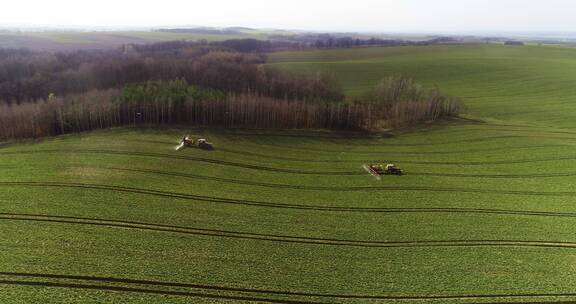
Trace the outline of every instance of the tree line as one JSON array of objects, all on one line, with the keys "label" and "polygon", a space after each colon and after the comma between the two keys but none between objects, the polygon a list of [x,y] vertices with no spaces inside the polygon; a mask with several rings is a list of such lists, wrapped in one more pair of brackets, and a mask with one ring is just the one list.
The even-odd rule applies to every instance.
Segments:
[{"label": "tree line", "polygon": [[[170,80],[180,78],[191,84],[237,93],[248,92],[276,98],[292,98],[296,99],[342,101],[344,94],[336,81],[328,75],[303,76],[284,73],[262,66],[266,61],[266,52],[283,49],[349,47],[365,45],[403,45],[426,44],[431,42],[414,42],[399,40],[387,40],[375,38],[365,39],[358,39],[320,34],[316,35],[309,34],[282,37],[277,40],[265,41],[253,39],[241,39],[216,42],[198,41],[174,41],[140,45],[132,44],[113,50],[76,51],[55,53],[34,51],[21,49],[16,50],[0,49],[0,103],[17,103],[45,99],[52,93],[59,95],[73,94],[115,88],[120,88],[126,84],[151,80]],[[438,38],[430,41],[434,43],[445,43],[449,40]]]},{"label": "tree line", "polygon": [[456,98],[445,96],[436,89],[428,89],[407,78],[387,78],[363,97],[346,99],[340,86],[334,78],[324,75],[298,75],[264,67],[265,55],[257,52],[242,52],[235,50],[237,42],[223,42],[216,44],[200,44],[196,42],[175,41],[146,45],[127,45],[117,50],[58,53],[37,52],[28,50],[0,50],[0,140],[47,136],[119,126],[142,124],[179,124],[183,125],[245,128],[313,128],[347,130],[375,130],[456,116],[460,110],[460,101]]},{"label": "tree line", "polygon": [[384,80],[370,93],[353,101],[345,102],[314,102],[298,99],[276,98],[253,93],[227,93],[213,89],[192,86],[183,79],[168,81],[151,81],[128,85],[121,89],[96,90],[85,93],[51,97],[47,100],[26,103],[0,105],[0,140],[34,138],[120,126],[135,125],[175,125],[235,128],[290,129],[374,130],[402,126],[452,117],[459,113],[461,105],[459,99],[445,96],[435,89],[426,89],[407,78],[390,78]]}]

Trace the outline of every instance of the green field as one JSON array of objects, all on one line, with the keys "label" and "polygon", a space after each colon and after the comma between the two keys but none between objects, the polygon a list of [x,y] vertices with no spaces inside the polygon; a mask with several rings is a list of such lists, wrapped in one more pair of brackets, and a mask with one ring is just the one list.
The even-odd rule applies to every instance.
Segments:
[{"label": "green field", "polygon": [[463,98],[468,109],[468,114],[483,118],[525,124],[535,124],[554,127],[576,127],[573,111],[576,103],[576,52],[574,48],[543,46],[509,47],[498,45],[458,45],[453,46],[403,47],[351,49],[277,53],[270,55],[271,65],[295,71],[321,71],[334,74],[342,83],[347,93],[351,95],[358,95],[368,90],[383,77],[390,75],[406,75],[430,86],[437,85],[444,92]]},{"label": "green field", "polygon": [[[535,303],[576,301],[576,188],[576,137],[572,79],[576,79],[576,50],[558,48],[482,46],[443,46],[278,53],[270,57],[282,68],[335,71],[349,93],[358,94],[389,73],[404,72],[428,84],[437,84],[446,92],[465,97],[469,116],[488,121],[457,120],[395,132],[394,136],[328,132],[228,130],[181,128],[155,129],[120,128],[0,147],[0,303],[453,303]],[[377,180],[363,171],[361,165],[372,161],[398,163],[408,174]],[[195,149],[173,150],[184,133],[203,135],[215,144],[214,152]]]}]

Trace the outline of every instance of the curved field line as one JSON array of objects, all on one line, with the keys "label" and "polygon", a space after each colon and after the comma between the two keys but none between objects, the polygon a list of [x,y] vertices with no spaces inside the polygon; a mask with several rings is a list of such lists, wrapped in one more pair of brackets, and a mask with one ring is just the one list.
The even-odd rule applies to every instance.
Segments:
[{"label": "curved field line", "polygon": [[391,138],[395,136],[390,133],[343,133],[321,134],[308,134],[304,133],[300,134],[280,133],[272,133],[268,134],[264,133],[257,133],[235,132],[221,132],[217,135],[231,136],[240,137],[244,136],[259,137],[285,137],[292,138],[325,139],[348,140],[351,138],[362,139],[374,139]]},{"label": "curved field line", "polygon": [[[233,292],[250,293],[263,296],[290,296],[320,298],[371,300],[447,300],[470,299],[490,299],[539,298],[562,297],[575,297],[576,293],[535,293],[501,294],[453,295],[425,295],[419,296],[369,295],[337,294],[283,291],[249,288],[238,288],[190,283],[143,280],[108,277],[101,277],[81,275],[65,275],[32,273],[0,272],[0,276],[25,279],[49,279],[68,280],[86,282],[82,284],[74,283],[67,283],[43,282],[23,280],[0,280],[0,284],[28,286],[57,287],[65,288],[106,290],[126,292],[152,293],[169,295],[199,297],[236,300],[257,301],[276,303],[321,303],[298,300],[290,300],[258,298],[247,296],[241,296],[208,294],[204,293],[208,291]],[[169,287],[176,288],[197,289],[198,291],[185,291],[152,289],[141,287],[146,285],[152,287]],[[112,284],[125,284],[128,286],[108,285],[99,285],[85,284],[94,282]],[[126,287],[134,284],[140,287]]]},{"label": "curved field line", "polygon": [[502,179],[527,179],[548,178],[567,177],[576,176],[576,172],[545,173],[538,173],[516,174],[469,174],[461,173],[437,173],[411,172],[408,174],[415,176],[432,176],[443,177],[466,178],[479,178]]},{"label": "curved field line", "polygon": [[[523,210],[503,209],[475,208],[390,208],[377,208],[345,207],[332,207],[312,205],[307,208],[297,208],[299,205],[280,204],[289,207],[294,206],[290,209],[296,209],[326,211],[357,212],[384,213],[472,213],[487,214],[510,215],[528,216],[551,217],[557,217],[576,218],[576,213],[564,212],[538,211]],[[4,213],[0,212],[0,215],[34,216],[43,216],[43,215],[19,213]],[[62,218],[79,219],[88,219],[90,218],[72,217],[66,217],[62,216]],[[172,228],[180,228],[177,226],[164,225],[165,227]],[[139,222],[121,221],[125,223],[137,223]],[[105,219],[91,219],[93,220],[108,221]],[[49,217],[61,217],[53,215]]]},{"label": "curved field line", "polygon": [[[401,151],[393,150],[395,151],[353,150],[344,147],[340,150],[317,149],[313,148],[276,145],[259,144],[262,146],[266,146],[273,147],[285,150],[290,150],[302,152],[312,152],[336,154],[342,153],[348,155],[425,155],[449,155],[467,153],[489,152],[500,151],[508,151],[512,149],[550,148],[567,147],[574,147],[574,145],[566,144],[543,145],[529,146],[521,146],[517,147],[511,146],[502,146],[495,148],[485,148],[460,150],[440,151],[424,151],[420,152],[414,151]],[[397,160],[399,161],[417,163],[421,163],[417,161],[403,160]],[[245,151],[239,151],[237,152],[252,153]],[[224,149],[224,151],[231,151]],[[291,160],[290,158],[285,160]],[[457,163],[451,162],[455,164]]]},{"label": "curved field line", "polygon": [[[424,161],[401,159],[387,159],[387,162],[396,163],[432,165],[474,166],[495,165],[517,164],[539,162],[574,160],[576,156],[564,156],[566,157],[543,158],[491,161],[479,161],[457,162],[435,161]],[[370,151],[346,151],[346,155],[357,154],[372,154],[381,156],[392,155],[450,155],[455,154],[487,152],[504,151],[523,149],[550,148],[567,147],[572,147],[572,145],[539,145],[537,146],[503,147],[495,148],[473,149],[454,151],[409,152],[392,152],[384,151],[380,152]],[[322,159],[305,159],[277,156],[254,153],[246,151],[227,149],[218,149],[224,152],[235,154],[244,155],[248,154],[262,158],[311,163],[367,163],[380,161],[383,159],[364,159],[352,160]],[[325,150],[300,149],[302,150],[324,152]],[[299,150],[299,148],[285,147],[294,150]],[[339,153],[335,151],[331,153]]]},{"label": "curved field line", "polygon": [[[294,209],[327,210],[325,211],[355,210],[355,208],[319,206],[300,204],[286,204],[233,199],[215,197],[172,192],[129,187],[98,184],[73,183],[51,182],[0,182],[0,186],[9,187],[37,187],[60,188],[74,188],[109,191],[140,194],[199,201],[217,203],[279,208]],[[368,187],[338,188],[340,192],[351,191],[406,191],[429,192],[450,192],[512,195],[541,196],[549,196],[572,197],[576,196],[576,192],[547,192],[527,191],[476,189],[454,188],[414,187],[391,187],[384,186],[380,187]],[[317,187],[324,190],[327,187]]]},{"label": "curved field line", "polygon": [[[283,184],[259,182],[234,179],[215,177],[185,173],[161,171],[157,170],[111,167],[99,167],[100,169],[104,169],[128,172],[134,172],[148,174],[171,176],[176,177],[194,179],[215,181],[223,183],[252,186],[257,186],[278,189],[304,190],[319,191],[342,191],[348,189],[354,189],[349,191],[355,191],[355,187],[344,188],[336,186],[332,187],[313,186],[297,185]],[[363,188],[358,187],[357,191],[363,191]]]},{"label": "curved field line", "polygon": [[449,136],[455,134],[461,134],[484,132],[488,131],[493,132],[529,132],[533,134],[540,134],[538,136],[545,134],[557,134],[572,135],[576,136],[576,131],[563,130],[553,129],[549,129],[537,127],[508,126],[503,127],[498,125],[488,124],[480,124],[481,128],[476,127],[462,128],[439,129],[435,129],[429,130],[430,134],[440,135],[444,135]]},{"label": "curved field line", "polygon": [[[382,155],[420,155],[424,156],[429,155],[446,155],[470,153],[488,152],[507,151],[521,149],[553,148],[566,147],[576,147],[573,145],[536,145],[534,146],[512,146],[492,148],[460,150],[419,152],[411,151],[382,151],[378,152],[374,151],[345,151],[347,155],[353,154]],[[233,154],[247,155],[256,156],[262,158],[276,159],[290,161],[328,163],[350,163],[367,162],[367,159],[351,160],[319,159],[309,159],[285,157],[274,155],[255,153],[248,151],[238,150],[223,148],[218,148],[218,151],[227,152]],[[298,148],[289,148],[291,149],[298,150]],[[339,152],[330,152],[334,154]]]},{"label": "curved field line", "polygon": [[381,241],[351,240],[327,238],[303,237],[279,235],[242,232],[166,225],[127,221],[122,221],[73,217],[42,215],[37,215],[25,216],[3,213],[5,216],[0,216],[0,220],[40,222],[96,226],[134,229],[152,231],[227,238],[244,239],[275,242],[320,245],[377,248],[436,247],[536,247],[559,248],[572,248],[576,249],[576,242],[540,241],[514,240],[428,240],[406,241]]},{"label": "curved field line", "polygon": [[[479,142],[489,141],[501,139],[524,138],[530,139],[531,138],[551,139],[566,140],[576,140],[576,138],[570,137],[557,137],[529,135],[500,135],[496,136],[493,136],[477,138],[472,138],[458,140],[446,141],[437,141],[426,143],[388,143],[358,144],[354,144],[355,147],[403,147],[401,146],[411,147],[434,146],[464,143]],[[297,149],[316,151],[340,152],[339,150],[319,149],[300,147]],[[274,146],[284,148],[289,148],[293,146],[289,146],[274,144],[265,144],[269,146]]]},{"label": "curved field line", "polygon": [[124,151],[102,150],[37,150],[35,151],[25,151],[3,152],[0,155],[10,155],[33,154],[53,153],[90,154],[102,154],[130,156],[153,157],[202,162],[219,165],[229,166],[255,170],[274,172],[285,173],[311,175],[341,175],[345,176],[356,175],[364,175],[364,173],[360,171],[356,172],[346,171],[313,171],[282,168],[277,168],[241,163],[189,156],[183,156],[167,154]]},{"label": "curved field line", "polygon": [[[546,192],[542,191],[499,190],[487,189],[461,188],[450,188],[417,186],[376,186],[338,187],[308,186],[305,188],[294,188],[304,190],[333,191],[345,192],[362,191],[405,191],[410,192],[414,191],[421,192],[443,192],[476,193],[510,195],[545,196],[566,196],[571,197],[576,196],[576,192],[562,191],[550,191]],[[47,187],[79,188],[125,192],[129,192],[190,199],[241,202],[252,202],[241,200],[220,198],[191,194],[139,188],[98,184],[71,183],[57,182],[0,182],[0,186],[14,186]],[[288,187],[302,187],[300,186],[293,186],[285,185]]]},{"label": "curved field line", "polygon": [[[271,172],[294,174],[311,175],[342,176],[364,175],[365,173],[361,171],[316,171],[269,167],[249,164],[188,156],[182,156],[158,153],[151,153],[124,151],[104,150],[37,150],[35,151],[24,151],[4,152],[0,153],[0,156],[5,155],[37,154],[50,153],[89,154],[103,154],[129,156],[164,158],[193,161],[202,162],[219,165]],[[521,164],[525,163],[546,162],[570,160],[576,160],[576,156],[571,156],[548,158],[521,159],[517,160],[487,161],[454,162],[436,161],[393,160],[386,160],[389,162],[393,162],[409,164],[434,165],[461,166],[475,166],[498,165]]]},{"label": "curved field line", "polygon": [[[484,148],[461,150],[435,151],[424,151],[420,152],[414,151],[345,151],[347,155],[353,154],[382,155],[445,155],[471,153],[505,151],[524,149],[550,148],[567,147],[576,147],[576,145],[562,144],[556,144],[552,145],[543,145],[521,146],[511,146],[491,148]],[[275,155],[256,153],[252,151],[240,150],[218,147],[217,151],[234,154],[255,156],[259,158],[264,158],[298,162],[337,163],[365,163],[370,161],[365,159],[351,160],[321,159],[314,158],[309,159],[303,158],[286,157]],[[175,144],[172,142],[164,142],[156,141],[140,140],[134,142],[147,142],[165,145],[167,146]],[[286,146],[287,149],[300,150],[296,147],[290,147]],[[328,152],[329,153],[339,153],[340,151],[334,152]],[[327,152],[325,150],[319,150],[317,151]]]},{"label": "curved field line", "polygon": [[[231,166],[257,170],[269,171],[285,173],[324,175],[363,175],[363,172],[339,171],[312,171],[269,167],[217,160],[211,159],[186,156],[177,156],[166,154],[119,151],[99,150],[74,150],[69,153],[91,153],[116,154],[132,156],[162,157],[204,162],[215,164]],[[411,164],[438,165],[451,165],[460,166],[464,165],[471,166],[498,165],[515,164],[552,161],[572,160],[576,160],[576,156],[570,156],[550,158],[542,158],[495,161],[481,161],[459,162],[431,161],[397,160],[387,160],[390,162],[399,162]]]},{"label": "curved field line", "polygon": [[[576,217],[576,213],[562,212],[538,211],[523,210],[503,209],[471,208],[386,208],[354,207],[336,207],[317,205],[289,204],[275,203],[227,199],[212,197],[188,197],[176,196],[175,198],[187,199],[210,202],[247,205],[251,206],[305,210],[344,212],[366,212],[389,213],[471,213],[492,214],[513,215],[532,216],[555,217]],[[133,193],[142,194],[138,190]],[[103,190],[115,190],[106,188]],[[145,194],[155,194],[149,193],[142,193]],[[130,189],[122,189],[130,191]],[[50,187],[50,185],[45,186]]]},{"label": "curved field line", "polygon": [[319,302],[315,302],[296,300],[286,300],[263,298],[241,296],[223,295],[211,294],[195,292],[191,292],[168,290],[149,289],[143,288],[127,287],[108,285],[95,285],[87,284],[65,283],[30,281],[4,280],[0,280],[0,285],[13,285],[22,286],[45,287],[75,289],[82,289],[108,291],[132,293],[141,293],[163,295],[213,299],[241,301],[273,303],[292,304],[304,303],[305,304],[322,304]]},{"label": "curved field line", "polygon": [[[215,181],[225,183],[243,185],[264,187],[278,189],[306,190],[315,191],[358,191],[375,190],[380,187],[365,187],[361,186],[353,187],[329,186],[315,186],[297,185],[270,183],[250,181],[216,177],[176,172],[172,172],[156,170],[130,168],[108,167],[99,167],[99,169],[104,169],[147,174],[160,175],[193,179]],[[487,174],[482,175],[476,174],[442,173],[416,173],[409,173],[413,176],[432,176],[458,178],[478,178],[501,179],[526,179],[549,178],[565,177],[576,176],[576,172],[543,174],[512,174],[508,175],[504,174],[495,174],[491,175]]]}]

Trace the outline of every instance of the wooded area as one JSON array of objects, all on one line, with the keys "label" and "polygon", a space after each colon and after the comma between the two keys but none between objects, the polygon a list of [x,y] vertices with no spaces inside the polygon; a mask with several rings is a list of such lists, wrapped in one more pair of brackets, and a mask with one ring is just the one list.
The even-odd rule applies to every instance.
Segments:
[{"label": "wooded area", "polygon": [[250,92],[278,98],[287,98],[341,101],[344,96],[337,83],[332,79],[323,75],[308,77],[284,73],[260,66],[265,60],[265,55],[254,53],[241,53],[222,46],[195,46],[195,43],[177,41],[142,46],[130,45],[114,51],[80,51],[65,53],[36,52],[25,50],[0,50],[0,102],[15,103],[45,99],[52,93],[59,95],[122,87],[127,84],[152,80],[163,80],[184,79],[191,84],[235,93]]},{"label": "wooded area", "polygon": [[341,88],[334,78],[319,74],[307,75],[291,74],[263,67],[265,55],[256,53],[242,53],[223,46],[194,46],[186,42],[172,42],[138,46],[126,46],[120,50],[61,53],[46,53],[21,50],[0,50],[0,139],[33,138],[127,125],[152,124],[171,124],[241,128],[374,130],[439,119],[457,115],[460,109],[459,99],[444,96],[437,90],[427,90],[407,78],[390,78],[383,81],[369,94],[360,98],[346,100]]},{"label": "wooded area", "polygon": [[[34,103],[10,104],[0,105],[0,139],[32,138],[120,126],[131,125],[160,125],[171,124],[236,128],[290,129],[375,130],[400,126],[413,123],[444,118],[456,115],[460,108],[459,100],[433,94],[421,95],[419,100],[403,99],[394,100],[376,99],[351,102],[315,102],[293,99],[281,99],[248,93],[234,94],[226,94],[221,91],[190,86],[185,80],[164,82],[152,82],[130,85],[121,90],[113,89],[52,98]],[[393,86],[405,80],[386,80]]]}]

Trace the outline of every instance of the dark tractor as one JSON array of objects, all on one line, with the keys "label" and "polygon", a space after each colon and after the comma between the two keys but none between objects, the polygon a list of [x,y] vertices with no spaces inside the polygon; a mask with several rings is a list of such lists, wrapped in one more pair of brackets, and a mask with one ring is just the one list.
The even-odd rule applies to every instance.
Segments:
[{"label": "dark tractor", "polygon": [[372,164],[368,165],[368,170],[369,170],[371,174],[380,176],[383,175],[396,175],[400,176],[403,175],[403,171],[397,166],[393,164],[381,165],[383,164]]},{"label": "dark tractor", "polygon": [[393,164],[389,164],[385,166],[384,173],[386,175],[399,175],[399,176],[403,175],[403,173],[402,169],[397,166]]},{"label": "dark tractor", "polygon": [[205,139],[198,139],[196,142],[197,147],[201,149],[208,150],[213,150],[213,145]]},{"label": "dark tractor", "polygon": [[189,136],[185,136],[182,140],[179,147],[178,146],[177,151],[183,147],[194,147],[206,150],[213,150],[213,144],[209,142],[205,139],[196,139],[192,138]]}]

